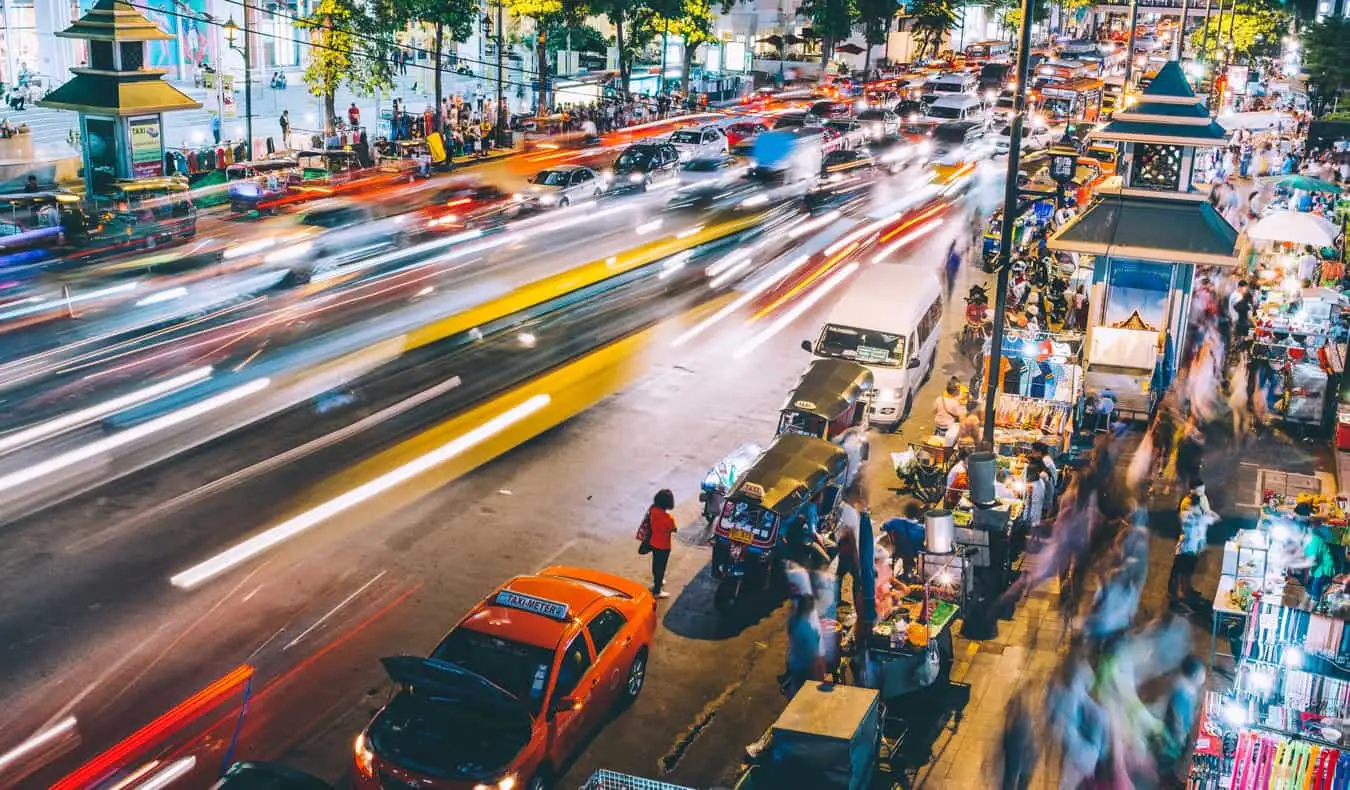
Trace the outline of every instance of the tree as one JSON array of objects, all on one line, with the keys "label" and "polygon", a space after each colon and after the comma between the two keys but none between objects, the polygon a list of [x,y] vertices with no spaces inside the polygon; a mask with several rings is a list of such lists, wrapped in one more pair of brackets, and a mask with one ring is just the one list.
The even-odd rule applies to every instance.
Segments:
[{"label": "tree", "polygon": [[[682,73],[687,94],[694,60],[699,46],[719,40],[714,34],[715,12],[713,0],[684,0],[678,15],[670,21],[669,33],[682,36],[684,43]],[[735,1],[720,3],[720,11],[727,14]]]},{"label": "tree", "polygon": [[856,19],[856,13],[852,0],[803,0],[798,8],[798,16],[808,19],[814,32],[821,40],[821,76],[824,77],[826,68],[833,54],[835,44],[840,40],[845,40],[851,35]]},{"label": "tree", "polygon": [[1302,39],[1303,47],[1303,66],[1309,77],[1314,96],[1314,110],[1320,116],[1344,89],[1350,88],[1350,20],[1339,16],[1331,16],[1322,22],[1314,24],[1305,29]]},{"label": "tree", "polygon": [[[551,105],[548,89],[549,82],[548,77],[549,66],[548,29],[556,25],[579,26],[587,10],[582,0],[502,0],[506,10],[513,18],[530,18],[535,24],[535,44],[538,82],[537,95],[537,111],[544,113]],[[442,0],[450,3],[455,0]]]},{"label": "tree", "polygon": [[898,0],[855,0],[858,20],[863,29],[865,42],[867,46],[864,63],[864,75],[870,70],[872,47],[885,44],[893,20],[900,9]]},{"label": "tree", "polygon": [[953,0],[915,0],[911,6],[908,20],[911,31],[920,42],[917,54],[921,56],[927,51],[934,57],[940,52],[943,40],[947,33],[957,22],[958,10]]},{"label": "tree", "polygon": [[618,51],[620,80],[623,93],[628,94],[633,66],[639,53],[649,45],[661,31],[665,21],[678,13],[679,0],[625,0],[595,0],[591,7],[594,12],[604,14],[615,29],[615,46]]},{"label": "tree", "polygon": [[457,0],[451,3],[440,0],[411,0],[411,2],[399,2],[394,7],[394,12],[406,15],[408,19],[400,19],[399,22],[419,21],[433,25],[433,75],[435,107],[439,116],[443,93],[442,67],[445,39],[447,35],[451,41],[462,43],[470,38],[479,22],[481,7],[478,0]]},{"label": "tree", "polygon": [[362,96],[372,95],[376,90],[392,86],[392,39],[366,12],[359,0],[318,0],[311,14],[297,21],[297,26],[309,30],[313,46],[309,65],[304,72],[303,79],[311,94],[323,99],[325,131],[331,135],[336,114],[335,95],[339,86],[346,85]]},{"label": "tree", "polygon": [[[1222,20],[1223,30],[1218,29],[1219,20],[1217,15],[1201,24],[1190,35],[1192,50],[1198,52],[1205,37],[1205,30],[1208,29],[1208,48],[1217,49],[1224,42],[1231,44],[1234,54],[1253,56],[1277,54],[1281,39],[1289,24],[1291,14],[1279,0],[1235,0],[1236,17],[1230,22],[1230,13],[1225,13]],[[1233,30],[1231,39],[1227,36],[1230,24]]]}]

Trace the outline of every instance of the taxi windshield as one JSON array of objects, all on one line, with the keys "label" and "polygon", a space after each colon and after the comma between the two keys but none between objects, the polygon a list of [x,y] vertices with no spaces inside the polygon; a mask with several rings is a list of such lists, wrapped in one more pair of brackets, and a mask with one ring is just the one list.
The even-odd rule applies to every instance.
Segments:
[{"label": "taxi windshield", "polygon": [[[757,501],[748,501],[738,496],[734,496],[723,505],[722,526],[734,533],[741,531],[748,533],[747,537],[763,542],[771,540],[774,536],[778,518],[775,513],[760,506]],[[751,540],[743,540],[739,542],[749,543]]]},{"label": "taxi windshield", "polygon": [[431,657],[460,666],[484,678],[522,701],[532,713],[540,709],[548,683],[548,678],[553,658],[552,651],[460,627],[451,632],[436,649]]}]

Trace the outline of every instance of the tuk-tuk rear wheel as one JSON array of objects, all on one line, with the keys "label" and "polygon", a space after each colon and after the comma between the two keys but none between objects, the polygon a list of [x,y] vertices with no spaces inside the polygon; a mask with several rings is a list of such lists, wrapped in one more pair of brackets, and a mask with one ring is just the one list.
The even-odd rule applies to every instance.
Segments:
[{"label": "tuk-tuk rear wheel", "polygon": [[735,606],[739,598],[741,583],[734,579],[724,579],[719,584],[714,595],[714,606],[717,612],[724,614],[730,612]]}]

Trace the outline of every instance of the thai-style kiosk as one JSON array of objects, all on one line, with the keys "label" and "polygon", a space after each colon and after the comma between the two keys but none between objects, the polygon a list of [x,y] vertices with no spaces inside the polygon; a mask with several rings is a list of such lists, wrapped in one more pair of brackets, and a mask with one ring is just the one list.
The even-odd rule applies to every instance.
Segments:
[{"label": "thai-style kiosk", "polygon": [[73,77],[48,95],[38,106],[77,111],[79,118],[86,194],[91,196],[109,193],[119,181],[164,177],[164,112],[197,109],[203,106],[162,79],[168,70],[147,66],[146,41],[173,40],[174,36],[161,30],[134,5],[124,0],[99,0],[88,12],[57,37],[87,41],[89,52],[88,66],[72,68]]},{"label": "thai-style kiosk", "polygon": [[1050,250],[1093,257],[1093,283],[1089,301],[1091,311],[1085,347],[1084,382],[1089,394],[1111,389],[1120,414],[1146,414],[1174,376],[1187,327],[1190,297],[1196,268],[1236,266],[1238,233],[1192,185],[1198,149],[1222,147],[1228,133],[1212,119],[1204,99],[1194,94],[1178,62],[1169,62],[1160,70],[1134,106],[1117,111],[1107,125],[1090,133],[1089,140],[1111,142],[1124,147],[1119,166],[1120,186],[1099,191],[1090,206],[1048,240]]}]

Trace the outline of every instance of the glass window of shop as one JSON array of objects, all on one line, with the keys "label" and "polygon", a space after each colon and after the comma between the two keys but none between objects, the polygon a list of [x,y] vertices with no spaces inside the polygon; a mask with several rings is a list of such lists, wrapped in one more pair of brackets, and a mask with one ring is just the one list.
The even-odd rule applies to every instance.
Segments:
[{"label": "glass window of shop", "polygon": [[303,32],[296,27],[295,20],[304,16],[309,12],[308,3],[291,0],[287,2],[268,2],[261,5],[259,31],[267,67],[285,68],[297,66],[300,61],[300,50]]},{"label": "glass window of shop", "polygon": [[37,52],[38,44],[34,0],[4,0],[3,29],[3,42],[4,56],[0,63],[0,80],[8,84],[14,83],[23,71],[34,69],[38,62]]}]

